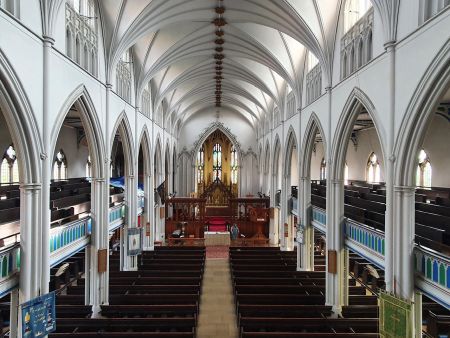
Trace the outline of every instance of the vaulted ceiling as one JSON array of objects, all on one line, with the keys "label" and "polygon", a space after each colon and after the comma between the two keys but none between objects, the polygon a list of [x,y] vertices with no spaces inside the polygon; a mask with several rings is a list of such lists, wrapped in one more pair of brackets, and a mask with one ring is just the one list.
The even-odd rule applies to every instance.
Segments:
[{"label": "vaulted ceiling", "polygon": [[[110,81],[115,66],[125,51],[132,46],[136,93],[137,98],[150,81],[152,92],[153,112],[163,106],[165,119],[172,117],[172,122],[183,121],[200,111],[211,108],[215,112],[218,99],[216,91],[220,88],[220,106],[241,113],[253,125],[276,105],[282,106],[288,84],[297,96],[301,91],[301,82],[307,49],[311,51],[321,62],[325,80],[329,82],[338,19],[343,0],[119,0],[98,0],[107,62],[107,75]],[[220,87],[216,87],[215,32],[219,27],[224,31],[223,57]],[[225,11],[219,15],[227,24],[222,27],[216,26],[212,21],[218,17],[216,7],[223,7]],[[381,2],[388,0],[373,0]]]}]

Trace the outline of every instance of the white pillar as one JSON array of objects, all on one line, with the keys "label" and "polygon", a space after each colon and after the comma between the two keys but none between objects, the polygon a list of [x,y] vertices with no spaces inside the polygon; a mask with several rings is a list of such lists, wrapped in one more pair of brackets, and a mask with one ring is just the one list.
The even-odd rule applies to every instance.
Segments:
[{"label": "white pillar", "polygon": [[303,240],[303,244],[299,245],[301,250],[301,254],[299,254],[301,261],[297,265],[297,269],[309,271],[313,270],[314,266],[314,230],[311,224],[311,212],[312,208],[311,203],[311,185],[309,177],[301,177],[298,192],[299,227],[300,226],[304,227]]},{"label": "white pillar", "polygon": [[[51,140],[50,139],[51,129],[50,104],[51,100],[50,85],[50,65],[51,51],[55,41],[51,37],[44,36],[43,43],[43,119],[42,123],[43,133],[43,146],[44,152],[41,156],[42,162],[42,215],[40,238],[39,244],[40,246],[40,252],[37,257],[41,256],[41,272],[37,279],[40,283],[40,294],[44,294],[49,291],[50,273],[50,252],[49,248],[50,228],[50,195],[51,169],[53,154],[53,149],[50,149]],[[39,237],[35,237],[34,240]]]},{"label": "white pillar", "polygon": [[394,291],[396,295],[408,301],[412,301],[414,297],[414,281],[413,256],[415,232],[415,187],[399,186],[395,186],[394,191],[394,219],[395,228],[392,241],[395,243],[393,255],[394,287]]},{"label": "white pillar", "polygon": [[395,65],[395,41],[391,41],[384,45],[386,51],[389,64],[389,109],[389,116],[387,144],[387,148],[388,160],[386,164],[386,173],[385,177],[386,185],[386,203],[385,226],[385,275],[386,291],[391,292],[394,290],[394,271],[392,270],[394,257],[394,205],[394,167],[395,157],[394,153],[395,133]]}]

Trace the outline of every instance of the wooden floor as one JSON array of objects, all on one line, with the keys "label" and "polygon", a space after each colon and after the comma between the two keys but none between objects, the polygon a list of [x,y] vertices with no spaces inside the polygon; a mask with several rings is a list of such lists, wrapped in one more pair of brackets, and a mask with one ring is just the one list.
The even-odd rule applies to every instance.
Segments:
[{"label": "wooden floor", "polygon": [[200,311],[197,330],[197,338],[238,338],[238,333],[234,302],[234,298],[231,283],[231,276],[229,266],[229,260],[221,258],[207,258],[203,281],[202,292],[200,302]]}]

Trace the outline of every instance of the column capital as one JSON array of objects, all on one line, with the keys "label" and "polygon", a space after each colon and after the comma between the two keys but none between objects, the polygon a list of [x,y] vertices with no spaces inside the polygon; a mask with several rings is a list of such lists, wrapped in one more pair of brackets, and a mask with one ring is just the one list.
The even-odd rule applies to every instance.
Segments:
[{"label": "column capital", "polygon": [[107,90],[111,90],[113,86],[111,83],[106,83],[105,86]]},{"label": "column capital", "polygon": [[324,90],[328,93],[331,93],[332,89],[332,86],[328,86],[324,88],[326,89]]},{"label": "column capital", "polygon": [[50,46],[50,47],[54,45],[55,41],[55,39],[49,36],[45,35],[43,37],[44,46]]},{"label": "column capital", "polygon": [[21,184],[20,185],[20,189],[28,191],[37,191],[42,189],[42,183],[23,183]]},{"label": "column capital", "polygon": [[383,46],[387,52],[390,52],[394,50],[395,49],[396,41],[397,40],[391,40],[387,42],[386,41]]},{"label": "column capital", "polygon": [[91,181],[95,183],[103,183],[107,180],[104,178],[91,178]]},{"label": "column capital", "polygon": [[[331,179],[333,180],[329,180],[333,185],[339,185],[345,182],[344,181],[343,179]],[[326,181],[328,182],[328,180]]]}]

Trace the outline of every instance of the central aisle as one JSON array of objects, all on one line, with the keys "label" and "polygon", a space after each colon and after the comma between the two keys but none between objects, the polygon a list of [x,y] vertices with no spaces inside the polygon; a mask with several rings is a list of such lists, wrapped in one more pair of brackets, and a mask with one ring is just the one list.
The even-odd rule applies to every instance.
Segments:
[{"label": "central aisle", "polygon": [[203,280],[202,294],[200,300],[200,310],[197,329],[197,338],[238,338],[238,333],[234,304],[234,298],[231,283],[231,278],[228,258],[208,258],[207,254],[206,265]]}]

